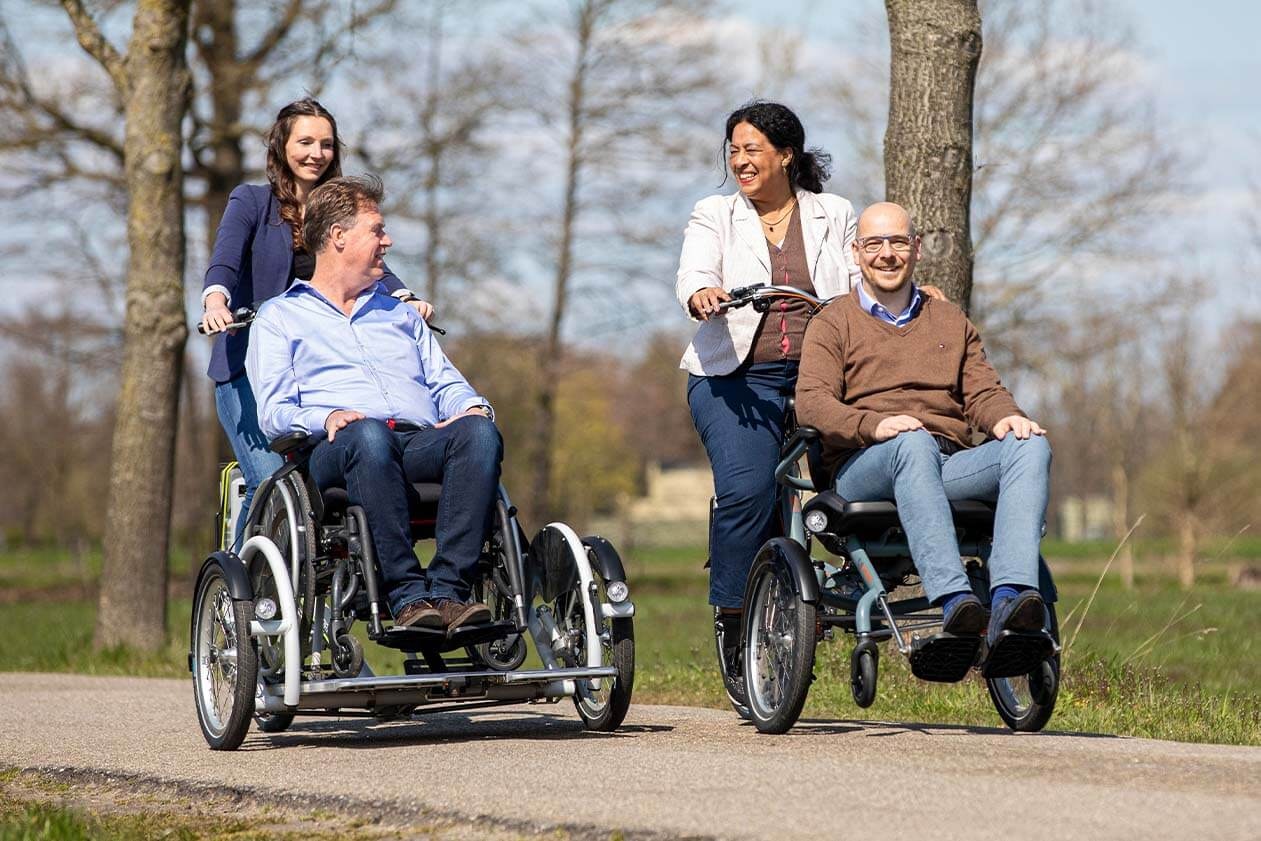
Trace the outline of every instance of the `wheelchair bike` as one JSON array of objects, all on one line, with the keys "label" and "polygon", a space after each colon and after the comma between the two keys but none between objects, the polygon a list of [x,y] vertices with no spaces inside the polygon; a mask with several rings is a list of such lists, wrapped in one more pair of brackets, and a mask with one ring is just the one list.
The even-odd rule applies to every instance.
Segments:
[{"label": "wheelchair bike", "polygon": [[[735,710],[764,733],[786,733],[798,720],[812,681],[816,646],[840,629],[856,638],[850,657],[850,685],[855,704],[866,709],[875,701],[881,641],[892,640],[917,677],[932,682],[961,682],[974,668],[981,670],[992,703],[1005,724],[1015,731],[1040,731],[1052,717],[1058,693],[1060,670],[1059,633],[1055,609],[1056,590],[1047,565],[1040,559],[1039,586],[1047,608],[1041,632],[1004,631],[1000,638],[1005,657],[991,658],[984,642],[939,631],[944,616],[915,590],[919,578],[893,501],[847,501],[835,492],[833,478],[823,464],[818,431],[797,424],[791,397],[785,422],[786,438],[776,470],[780,534],[763,545],[755,557],[747,579],[738,652],[746,698],[729,697]],[[961,553],[972,590],[987,605],[990,592],[987,564],[993,532],[994,504],[981,499],[950,502]],[[778,297],[805,299],[817,313],[827,302],[791,287],[757,286],[734,290],[724,308],[751,305],[762,310]],[[729,666],[723,655],[723,623],[715,621],[716,642],[725,685]],[[810,475],[802,477],[800,466],[804,456]],[[813,557],[816,543],[826,556]],[[890,598],[899,589],[910,596]]]},{"label": "wheelchair bike", "polygon": [[[299,432],[271,443],[286,458],[285,464],[259,486],[247,516],[241,550],[233,553],[231,536],[240,504],[241,473],[231,462],[221,475],[220,547],[204,561],[195,584],[188,659],[199,725],[211,749],[232,751],[242,743],[253,721],[265,733],[283,732],[298,715],[403,717],[415,710],[528,702],[553,703],[570,696],[587,730],[610,731],[621,725],[629,707],[634,682],[634,609],[620,556],[607,539],[580,535],[564,523],[549,523],[528,541],[505,489],[499,486],[491,527],[482,546],[473,597],[491,607],[492,621],[447,629],[392,626],[364,510],[350,503],[343,488],[317,488],[305,469],[312,443]],[[440,484],[418,483],[407,488],[412,539],[433,538]],[[375,675],[366,660],[362,639],[404,652],[403,675]],[[537,664],[526,668],[531,645]],[[363,634],[351,633],[356,622],[363,622]]]}]

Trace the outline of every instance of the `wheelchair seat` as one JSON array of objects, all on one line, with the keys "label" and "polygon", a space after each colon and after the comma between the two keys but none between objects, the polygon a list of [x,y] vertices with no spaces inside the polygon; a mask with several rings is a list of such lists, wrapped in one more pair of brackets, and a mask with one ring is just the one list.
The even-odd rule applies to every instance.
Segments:
[{"label": "wheelchair seat", "polygon": [[[436,524],[438,506],[442,485],[438,483],[417,482],[408,484],[409,519],[413,538],[419,540],[433,537]],[[325,517],[331,514],[343,514],[349,505],[348,493],[343,487],[333,486],[322,490],[321,495]]]},{"label": "wheelchair seat", "polygon": [[[821,510],[827,517],[826,531],[840,536],[853,535],[863,539],[877,539],[891,528],[901,528],[896,503],[888,500],[874,501],[848,501],[833,490],[823,490],[804,506],[803,513],[808,518],[811,512]],[[992,534],[995,510],[992,503],[980,500],[951,500],[950,505],[956,527],[974,536],[987,536]]]}]

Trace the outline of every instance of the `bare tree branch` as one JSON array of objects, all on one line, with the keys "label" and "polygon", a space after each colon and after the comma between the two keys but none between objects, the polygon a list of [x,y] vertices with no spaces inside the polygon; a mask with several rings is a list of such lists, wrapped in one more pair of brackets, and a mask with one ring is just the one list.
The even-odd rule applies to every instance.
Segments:
[{"label": "bare tree branch", "polygon": [[129,89],[130,82],[124,58],[110,42],[104,37],[95,21],[85,9],[81,0],[59,0],[73,24],[77,39],[82,48],[98,62],[111,77],[117,90],[124,96]]}]

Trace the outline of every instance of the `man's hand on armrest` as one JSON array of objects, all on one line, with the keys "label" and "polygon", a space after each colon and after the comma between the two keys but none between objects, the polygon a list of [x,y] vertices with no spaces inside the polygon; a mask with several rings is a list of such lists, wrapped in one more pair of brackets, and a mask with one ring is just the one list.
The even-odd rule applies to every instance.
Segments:
[{"label": "man's hand on armrest", "polygon": [[475,415],[490,418],[491,414],[489,407],[484,405],[478,405],[470,408],[459,414],[439,422],[435,424],[435,428],[440,428],[448,425],[466,416]]},{"label": "man's hand on armrest", "polygon": [[895,437],[901,433],[924,428],[923,423],[916,418],[908,415],[896,415],[884,419],[879,422],[875,431],[875,437],[878,442],[883,442]]},{"label": "man's hand on armrest", "polygon": [[363,413],[352,410],[335,410],[327,416],[324,426],[330,443],[334,440],[337,431],[344,428],[355,421],[363,419],[366,417]]},{"label": "man's hand on armrest", "polygon": [[1046,430],[1032,420],[1020,415],[1011,415],[1000,420],[996,423],[992,431],[994,438],[1001,440],[1010,432],[1014,433],[1017,439],[1026,439],[1033,435],[1046,435]]}]

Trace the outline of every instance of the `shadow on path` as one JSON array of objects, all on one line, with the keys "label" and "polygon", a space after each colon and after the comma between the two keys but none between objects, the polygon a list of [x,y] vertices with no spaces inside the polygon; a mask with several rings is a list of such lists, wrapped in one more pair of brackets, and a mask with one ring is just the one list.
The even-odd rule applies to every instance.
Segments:
[{"label": "shadow on path", "polygon": [[382,721],[369,717],[347,715],[343,718],[299,718],[284,732],[270,734],[254,729],[240,751],[259,751],[298,747],[331,747],[369,749],[435,744],[455,744],[504,739],[525,739],[533,741],[585,739],[618,739],[673,731],[673,726],[634,724],[620,726],[616,732],[604,733],[586,730],[580,720],[555,713],[488,710],[468,713],[453,711],[434,713],[419,712],[408,718]]}]

